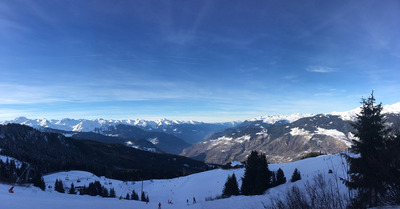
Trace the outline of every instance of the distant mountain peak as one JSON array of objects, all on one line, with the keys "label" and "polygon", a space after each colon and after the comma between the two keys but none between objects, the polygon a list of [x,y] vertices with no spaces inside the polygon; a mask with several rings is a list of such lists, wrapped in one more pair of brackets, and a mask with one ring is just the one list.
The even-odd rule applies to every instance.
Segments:
[{"label": "distant mountain peak", "polygon": [[273,124],[279,121],[280,121],[284,120],[289,122],[290,123],[295,121],[301,118],[314,116],[314,114],[309,114],[293,113],[295,114],[287,115],[274,115],[262,116],[249,120],[252,121],[258,121],[260,120],[264,122],[265,123]]}]

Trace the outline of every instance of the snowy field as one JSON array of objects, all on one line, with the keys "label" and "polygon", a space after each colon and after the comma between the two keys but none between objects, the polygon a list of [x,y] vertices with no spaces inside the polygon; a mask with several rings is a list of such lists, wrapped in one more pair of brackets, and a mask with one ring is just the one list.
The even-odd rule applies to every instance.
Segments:
[{"label": "snowy field", "polygon": [[[328,180],[334,180],[340,177],[344,177],[344,170],[345,160],[338,154],[315,157],[291,163],[271,164],[269,166],[270,170],[275,171],[279,168],[282,168],[288,181],[289,181],[295,168],[298,168],[302,175],[302,179],[294,183],[288,182],[282,185],[269,189],[264,195],[254,196],[239,196],[211,201],[204,201],[208,197],[214,197],[221,194],[225,182],[228,176],[234,173],[238,179],[239,186],[242,184],[240,179],[244,173],[244,169],[238,169],[226,170],[218,169],[173,179],[143,181],[143,189],[149,197],[150,201],[148,204],[139,201],[127,200],[119,200],[118,196],[124,197],[134,189],[140,195],[142,182],[125,182],[96,176],[90,173],[82,171],[74,171],[55,173],[44,177],[47,186],[51,185],[53,188],[56,179],[61,179],[65,187],[70,187],[71,183],[74,183],[75,187],[86,185],[97,180],[107,188],[114,188],[118,198],[104,198],[98,197],[64,194],[59,193],[48,188],[44,192],[35,187],[16,186],[13,193],[8,192],[10,185],[0,184],[0,194],[1,208],[36,209],[56,209],[79,208],[108,209],[112,208],[125,209],[137,208],[150,209],[158,208],[158,203],[162,203],[162,208],[187,209],[194,209],[198,208],[206,209],[219,208],[242,209],[263,208],[271,203],[271,199],[283,195],[295,185],[301,189],[307,181],[312,182],[313,177],[319,173],[325,175]],[[341,191],[346,192],[344,185],[339,184]],[[327,173],[331,168],[337,175]],[[197,202],[196,204],[191,203],[194,196]],[[167,204],[168,200],[172,200],[173,204]],[[188,198],[190,205],[185,202]]]}]

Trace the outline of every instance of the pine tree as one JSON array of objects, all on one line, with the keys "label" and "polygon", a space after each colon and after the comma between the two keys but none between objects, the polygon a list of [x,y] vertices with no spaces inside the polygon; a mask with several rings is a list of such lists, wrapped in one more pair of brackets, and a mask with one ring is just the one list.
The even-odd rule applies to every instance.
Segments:
[{"label": "pine tree", "polygon": [[[352,201],[353,207],[373,207],[381,205],[386,201],[393,201],[394,197],[388,200],[388,192],[396,191],[400,195],[399,157],[398,144],[399,138],[394,138],[389,135],[390,129],[386,128],[384,124],[385,122],[384,117],[381,113],[383,108],[381,104],[375,104],[375,99],[372,92],[371,96],[366,99],[363,98],[361,102],[362,105],[360,114],[357,114],[357,120],[353,125],[356,131],[354,134],[359,140],[353,140],[353,145],[350,151],[360,156],[351,156],[347,155],[346,158],[350,166],[348,173],[350,174],[350,180],[344,182],[349,189],[357,191],[357,195]],[[394,145],[396,150],[392,150]]]},{"label": "pine tree", "polygon": [[109,197],[109,194],[108,189],[103,186],[102,189],[101,196],[104,197]]},{"label": "pine tree", "polygon": [[32,181],[34,186],[39,188],[44,191],[46,187],[44,180],[40,171],[41,170],[36,169],[34,176],[31,181]]},{"label": "pine tree", "polygon": [[79,194],[81,195],[85,195],[88,194],[88,190],[86,186],[84,185],[82,189],[81,189]]},{"label": "pine tree", "polygon": [[60,193],[65,193],[65,190],[63,186],[62,180],[60,180],[56,179],[55,186],[54,185],[54,190]]},{"label": "pine tree", "polygon": [[224,186],[223,192],[223,196],[228,197],[229,197],[233,195],[239,195],[239,190],[237,180],[235,175],[233,172],[232,176],[228,176],[227,180]]},{"label": "pine tree", "polygon": [[301,175],[297,168],[296,167],[293,173],[291,178],[291,182],[293,182],[297,181],[301,179]]},{"label": "pine tree", "polygon": [[286,183],[286,178],[282,169],[280,167],[277,171],[276,177],[277,179],[277,185],[280,185]]},{"label": "pine tree", "polygon": [[142,190],[141,197],[141,201],[146,202],[146,197],[144,192]]},{"label": "pine tree", "polygon": [[70,194],[77,194],[76,190],[73,183],[71,183],[71,186],[68,192]]},{"label": "pine tree", "polygon": [[116,194],[114,188],[111,188],[110,190],[109,197],[115,198],[116,196]]},{"label": "pine tree", "polygon": [[244,177],[242,178],[242,182],[241,193],[244,195],[256,195],[263,194],[263,192],[271,186],[271,173],[268,168],[268,165],[265,154],[260,153],[259,155],[257,151],[252,151],[248,157],[246,163],[246,167]]},{"label": "pine tree", "polygon": [[138,195],[135,191],[136,190],[133,190],[131,196],[131,200],[139,200],[139,196]]},{"label": "pine tree", "polygon": [[130,200],[130,196],[129,193],[127,193],[125,198],[123,199]]}]

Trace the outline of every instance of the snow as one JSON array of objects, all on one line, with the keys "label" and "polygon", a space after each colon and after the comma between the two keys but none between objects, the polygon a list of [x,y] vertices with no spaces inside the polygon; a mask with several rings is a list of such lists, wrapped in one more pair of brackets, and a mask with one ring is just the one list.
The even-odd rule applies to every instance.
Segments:
[{"label": "snow", "polygon": [[235,141],[239,143],[243,143],[247,141],[250,141],[251,137],[251,136],[246,134],[246,135],[236,138]]},{"label": "snow", "polygon": [[35,128],[39,128],[43,127],[57,129],[66,131],[89,132],[99,129],[107,128],[110,126],[114,126],[120,124],[137,126],[148,127],[155,129],[161,126],[165,126],[181,124],[199,124],[202,122],[192,121],[185,121],[162,119],[153,121],[140,119],[132,120],[106,120],[101,118],[99,119],[87,120],[89,119],[73,119],[65,118],[60,120],[36,119],[29,119],[25,117],[19,117],[15,119],[8,121],[4,121],[0,123],[1,124],[15,123],[27,125]]},{"label": "snow", "polygon": [[255,134],[257,135],[261,135],[265,137],[268,135],[268,130],[267,129],[263,129],[263,130]]},{"label": "snow", "polygon": [[310,136],[311,133],[310,132],[305,130],[301,128],[295,127],[296,128],[292,128],[290,132],[291,135],[294,136],[298,135],[303,136]]},{"label": "snow", "polygon": [[[237,196],[225,199],[210,201],[204,201],[208,197],[214,197],[221,194],[225,182],[228,176],[235,173],[240,187],[242,178],[244,174],[244,168],[227,170],[218,169],[172,179],[154,180],[143,181],[143,185],[144,191],[148,194],[150,201],[149,205],[139,201],[125,200],[118,200],[118,198],[105,198],[87,196],[63,194],[59,193],[47,188],[44,192],[39,189],[34,187],[16,186],[13,194],[7,192],[11,185],[0,184],[0,199],[2,208],[13,208],[26,209],[30,208],[51,209],[57,207],[58,209],[77,208],[93,208],[100,209],[117,208],[122,209],[135,208],[152,209],[157,208],[160,201],[163,209],[199,209],[229,208],[232,209],[263,208],[263,205],[269,205],[272,198],[281,196],[294,185],[302,189],[307,181],[312,182],[312,178],[319,173],[323,175],[328,179],[333,180],[346,176],[344,166],[345,159],[338,154],[333,155],[325,155],[294,162],[277,164],[269,164],[270,170],[276,171],[279,167],[283,170],[288,181],[295,168],[299,168],[303,179],[294,183],[288,182],[282,185],[269,189],[264,195],[254,196]],[[86,185],[97,180],[107,188],[114,188],[116,193],[117,197],[121,196],[125,197],[126,193],[130,193],[133,189],[140,195],[142,185],[142,181],[130,182],[125,182],[96,176],[88,172],[80,171],[70,171],[51,174],[44,177],[47,186],[54,186],[55,179],[61,179],[65,187],[69,187],[72,182],[76,187]],[[343,184],[339,183],[340,192],[346,192],[346,188]],[[197,199],[197,204],[192,204],[193,196]],[[336,175],[328,174],[329,169],[332,169]],[[167,204],[167,200],[172,200],[174,204],[172,205]],[[185,204],[187,199],[190,201],[190,205]]]},{"label": "snow", "polygon": [[[333,112],[329,114],[333,115],[337,115],[343,120],[351,121],[355,121],[357,116],[355,115],[358,114],[359,114],[361,110],[361,107],[358,107],[354,109],[349,111],[341,112]],[[395,114],[399,114],[400,112],[400,102],[390,105],[383,105],[383,108],[382,113],[385,114],[390,113]]]},{"label": "snow", "polygon": [[261,120],[265,123],[273,124],[279,121],[285,120],[291,123],[301,118],[308,117],[310,117],[314,115],[312,114],[306,114],[294,113],[296,114],[286,115],[276,115],[262,116],[249,120],[252,121],[256,121]]},{"label": "snow", "polygon": [[146,140],[152,143],[152,144],[157,145],[159,142],[158,138],[157,137],[148,139]]},{"label": "snow", "polygon": [[238,166],[242,166],[243,164],[239,161],[233,161],[229,164],[233,167]]},{"label": "snow", "polygon": [[339,131],[335,129],[326,129],[318,127],[316,133],[317,134],[325,135],[330,136],[339,140],[345,143],[346,145],[346,146],[350,147],[352,144],[351,140],[349,140],[347,136],[342,132]]},{"label": "snow", "polygon": [[246,134],[246,135],[240,137],[234,138],[225,136],[219,137],[216,139],[211,140],[204,142],[201,143],[205,144],[211,142],[209,146],[209,150],[210,149],[218,145],[222,144],[226,145],[230,145],[236,143],[243,143],[247,141],[250,141],[251,137],[251,136]]},{"label": "snow", "polygon": [[399,114],[400,112],[400,102],[390,105],[383,105],[383,109],[382,113],[388,113]]},{"label": "snow", "polygon": [[[0,160],[4,162],[5,164],[8,158],[9,161],[14,160],[15,162],[15,164],[17,168],[20,168],[22,164],[21,161],[18,160],[12,157],[1,155],[0,156]],[[0,150],[1,152],[1,148]]]}]

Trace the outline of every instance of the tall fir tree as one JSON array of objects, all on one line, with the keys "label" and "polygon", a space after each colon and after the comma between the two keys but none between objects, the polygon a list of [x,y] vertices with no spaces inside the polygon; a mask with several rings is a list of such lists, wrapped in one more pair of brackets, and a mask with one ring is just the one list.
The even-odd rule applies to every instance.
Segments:
[{"label": "tall fir tree", "polygon": [[125,198],[123,199],[130,200],[130,195],[131,194],[127,193]]},{"label": "tall fir tree", "polygon": [[233,172],[232,176],[228,176],[228,177],[223,189],[223,196],[228,197],[232,196],[233,195],[239,195],[239,190],[237,180],[235,175]]},{"label": "tall fir tree", "polygon": [[141,196],[141,201],[146,202],[146,197],[145,192],[142,191]]},{"label": "tall fir tree", "polygon": [[60,180],[56,179],[55,186],[54,185],[54,190],[60,193],[65,193],[65,189],[64,189],[62,180]]},{"label": "tall fir tree", "polygon": [[110,188],[110,190],[109,197],[114,198],[116,197],[116,194],[114,188]]},{"label": "tall fir tree", "polygon": [[[353,140],[353,145],[350,152],[360,155],[356,156],[345,155],[350,166],[349,170],[350,180],[344,180],[349,189],[358,191],[356,197],[352,199],[352,207],[360,208],[373,207],[385,204],[385,202],[392,201],[388,194],[395,189],[400,196],[399,189],[400,185],[399,164],[398,137],[393,137],[389,134],[390,130],[385,125],[384,115],[381,113],[383,108],[381,103],[375,105],[375,99],[372,91],[371,96],[366,99],[363,98],[361,102],[362,105],[360,114],[357,114],[357,120],[353,125],[356,131],[354,134],[359,140]],[[393,150],[393,146],[398,147]]]},{"label": "tall fir tree", "polygon": [[277,171],[276,177],[277,179],[277,185],[280,185],[286,183],[286,178],[282,169],[280,167]]},{"label": "tall fir tree", "polygon": [[35,169],[35,173],[34,176],[31,181],[32,181],[32,182],[35,187],[39,187],[40,189],[44,191],[46,187],[42,174],[40,170],[41,169]]},{"label": "tall fir tree", "polygon": [[71,183],[71,186],[68,192],[70,194],[77,194],[75,187],[73,183]]},{"label": "tall fir tree", "polygon": [[265,190],[267,190],[271,185],[271,172],[270,172],[265,154],[261,153],[259,155],[257,151],[252,151],[248,157],[246,162],[245,173],[242,179],[242,183],[241,192],[244,195],[256,195],[263,194]]},{"label": "tall fir tree", "polygon": [[131,196],[131,200],[139,200],[139,196],[138,195],[135,191],[136,190],[133,190]]},{"label": "tall fir tree", "polygon": [[301,180],[301,173],[300,172],[296,167],[293,173],[291,178],[291,182],[295,182],[296,181]]}]

